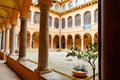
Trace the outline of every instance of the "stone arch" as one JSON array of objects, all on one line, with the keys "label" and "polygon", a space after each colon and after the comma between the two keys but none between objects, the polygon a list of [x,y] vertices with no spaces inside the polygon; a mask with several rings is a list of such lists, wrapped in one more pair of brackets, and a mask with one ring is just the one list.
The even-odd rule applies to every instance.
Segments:
[{"label": "stone arch", "polygon": [[67,37],[67,47],[69,50],[72,46],[72,44],[73,40],[72,42],[73,38],[72,35],[69,34]]},{"label": "stone arch", "polygon": [[86,50],[86,46],[87,46],[89,42],[92,42],[91,34],[89,33],[85,33],[84,36],[84,50]]},{"label": "stone arch", "polygon": [[74,40],[76,47],[78,47],[79,50],[81,47],[81,36],[78,34],[75,35],[75,40]]},{"label": "stone arch", "polygon": [[65,36],[63,34],[61,37],[61,48],[64,49],[65,49]]},{"label": "stone arch", "polygon": [[34,32],[32,37],[33,39],[32,44],[33,48],[38,48],[39,44],[39,32]]},{"label": "stone arch", "polygon": [[53,48],[59,48],[59,35],[55,35],[53,39]]}]

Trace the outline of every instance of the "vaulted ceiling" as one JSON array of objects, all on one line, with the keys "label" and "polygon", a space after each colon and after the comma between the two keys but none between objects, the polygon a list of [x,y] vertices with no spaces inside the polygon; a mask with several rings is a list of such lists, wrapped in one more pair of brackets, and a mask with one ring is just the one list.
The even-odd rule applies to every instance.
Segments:
[{"label": "vaulted ceiling", "polygon": [[27,16],[29,12],[29,8],[31,4],[32,0],[0,0],[0,26],[1,26],[7,23],[11,23],[16,24],[17,23],[18,15],[20,15],[20,17],[26,17]]}]

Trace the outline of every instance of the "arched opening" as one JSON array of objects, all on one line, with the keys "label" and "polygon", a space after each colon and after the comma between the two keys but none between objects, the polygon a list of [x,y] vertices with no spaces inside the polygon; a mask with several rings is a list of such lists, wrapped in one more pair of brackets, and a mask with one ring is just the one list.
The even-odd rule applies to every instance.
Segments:
[{"label": "arched opening", "polygon": [[61,48],[64,49],[65,49],[65,36],[63,36],[65,35],[61,36]]},{"label": "arched opening", "polygon": [[84,36],[84,50],[86,50],[86,46],[87,46],[89,42],[92,42],[91,35],[89,33],[85,33]]},{"label": "arched opening", "polygon": [[67,47],[69,50],[72,46],[72,37],[73,36],[69,35],[67,37]]},{"label": "arched opening", "polygon": [[53,40],[53,48],[56,48],[54,49],[59,48],[59,37],[60,36],[56,35]]},{"label": "arched opening", "polygon": [[81,46],[81,39],[79,34],[76,34],[75,37],[75,43],[76,47],[78,47],[79,50]]},{"label": "arched opening", "polygon": [[33,42],[32,40],[33,44],[32,42],[33,48],[38,48],[39,42],[39,32],[34,32],[32,38],[33,36]]},{"label": "arched opening", "polygon": [[94,45],[98,45],[98,32],[94,34]]}]

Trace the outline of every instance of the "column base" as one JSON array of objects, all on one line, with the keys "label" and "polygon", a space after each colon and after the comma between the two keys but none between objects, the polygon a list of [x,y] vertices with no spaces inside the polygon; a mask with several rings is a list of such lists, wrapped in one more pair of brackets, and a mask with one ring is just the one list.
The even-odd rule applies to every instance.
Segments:
[{"label": "column base", "polygon": [[18,57],[17,62],[19,62],[19,63],[27,61],[27,58],[25,57],[21,58],[19,58]]},{"label": "column base", "polygon": [[44,74],[52,72],[52,70],[48,68],[49,69],[39,70],[38,68],[34,70],[36,71],[35,72],[41,75]]},{"label": "column base", "polygon": [[17,54],[15,53],[12,53],[8,54],[8,56],[17,56]]}]

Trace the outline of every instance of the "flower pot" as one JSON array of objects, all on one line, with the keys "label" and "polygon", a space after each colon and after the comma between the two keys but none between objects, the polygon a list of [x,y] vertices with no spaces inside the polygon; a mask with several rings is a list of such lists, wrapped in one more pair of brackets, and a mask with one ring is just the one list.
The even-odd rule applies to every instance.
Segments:
[{"label": "flower pot", "polygon": [[82,78],[87,77],[87,73],[89,72],[85,72],[72,70],[72,74],[76,77]]}]

